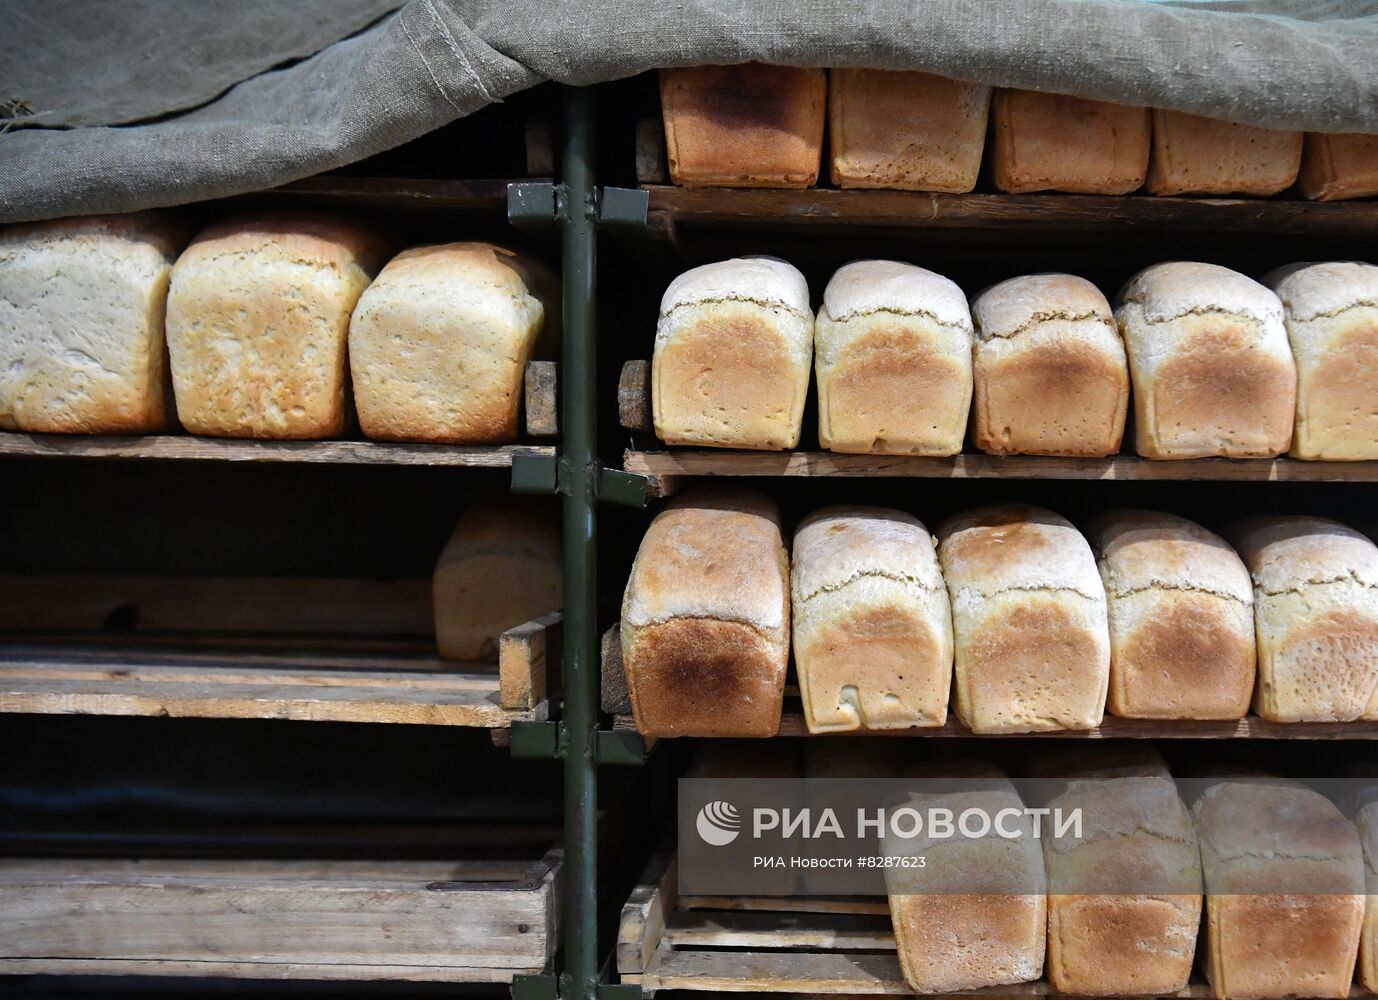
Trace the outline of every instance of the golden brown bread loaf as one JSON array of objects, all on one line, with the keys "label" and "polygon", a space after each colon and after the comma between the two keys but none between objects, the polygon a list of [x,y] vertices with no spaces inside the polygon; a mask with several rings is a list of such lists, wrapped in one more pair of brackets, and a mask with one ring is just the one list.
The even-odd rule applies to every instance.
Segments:
[{"label": "golden brown bread loaf", "polygon": [[1110,652],[1105,593],[1092,552],[1084,537],[1064,518],[1038,507],[1014,504],[977,509],[948,519],[939,528],[939,558],[953,607],[955,700],[958,717],[977,735],[1094,728],[1101,722],[1107,692]]},{"label": "golden brown bread loaf", "polygon": [[1093,194],[1128,194],[1143,185],[1149,158],[1149,115],[1147,110],[1069,96],[1023,90],[997,89],[991,104],[991,155],[994,183],[1002,191],[1019,193],[1049,190]]},{"label": "golden brown bread loaf", "polygon": [[434,570],[432,587],[437,645],[442,658],[466,661],[496,661],[501,632],[563,608],[563,580],[560,536],[550,507],[535,499],[505,497],[500,500],[478,501],[465,510],[439,557]]},{"label": "golden brown bread loaf", "polygon": [[1364,871],[1359,840],[1354,827],[1327,798],[1298,783],[1276,779],[1222,780],[1208,786],[1194,802],[1192,813],[1199,842],[1207,898],[1204,961],[1206,977],[1217,997],[1244,1000],[1297,996],[1345,998],[1350,993],[1364,912]]},{"label": "golden brown bread loaf", "polygon": [[1360,981],[1367,990],[1374,992],[1378,987],[1378,802],[1372,801],[1370,792],[1369,801],[1363,801],[1353,815],[1363,854],[1366,895],[1357,970]]},{"label": "golden brown bread loaf", "polygon": [[1291,453],[1296,458],[1337,461],[1378,459],[1378,267],[1364,263],[1335,262],[1311,264],[1282,269],[1267,279],[1283,304],[1286,329],[1298,371],[1297,411]]},{"label": "golden brown bread loaf", "polygon": [[806,188],[816,184],[821,162],[827,87],[825,70],[754,64],[661,69],[660,89],[670,173],[674,183],[690,187],[707,186]]},{"label": "golden brown bread loaf", "polygon": [[1120,717],[1174,719],[1238,719],[1246,715],[1253,695],[1256,663],[1252,584],[1247,570],[1237,553],[1224,540],[1192,522],[1170,514],[1129,510],[1107,512],[1095,521],[1090,533],[1107,594],[1111,647],[1108,711]]},{"label": "golden brown bread loaf", "polygon": [[1192,966],[1202,905],[1200,856],[1191,820],[1169,773],[1156,751],[1148,750],[1070,768],[1064,790],[1045,804],[1067,817],[1079,810],[1082,820],[1080,836],[1045,833],[1041,840],[1049,889],[1047,966],[1050,983],[1060,993],[1145,996],[1177,992],[1186,986]]},{"label": "golden brown bread loaf", "polygon": [[877,188],[961,193],[972,191],[978,178],[987,124],[991,87],[952,80],[924,72],[837,68],[830,71],[828,85],[829,128],[832,184],[842,188]]},{"label": "golden brown bread loaf", "polygon": [[1182,112],[1153,109],[1153,149],[1146,189],[1154,195],[1203,194],[1239,194],[1265,196],[1281,192],[1296,180],[1302,157],[1302,132],[1277,131],[1202,117]]},{"label": "golden brown bread loaf", "polygon": [[652,408],[656,434],[667,444],[782,450],[797,446],[808,389],[815,321],[804,276],[789,264],[772,258],[750,256],[701,266],[683,273],[670,284],[662,298],[652,362]]},{"label": "golden brown bread loaf", "polygon": [[1126,346],[1133,385],[1136,451],[1153,460],[1210,457],[1273,457],[1286,451],[1291,441],[1296,404],[1297,374],[1282,317],[1282,304],[1269,289],[1241,274],[1211,263],[1175,262],[1153,265],[1136,275],[1124,289],[1116,315]]},{"label": "golden brown bread loaf", "polygon": [[1258,658],[1258,683],[1254,709],[1262,718],[1282,722],[1352,721],[1359,718],[1378,719],[1378,546],[1357,531],[1335,522],[1310,516],[1247,520],[1238,527],[1239,549],[1253,577]]},{"label": "golden brown bread loaf", "polygon": [[906,513],[877,507],[827,507],[808,516],[796,531],[791,562],[792,612],[795,663],[806,722],[811,733],[942,725],[945,721],[952,673],[952,637],[950,607],[930,535],[922,523]]},{"label": "golden brown bread loaf", "polygon": [[221,221],[200,232],[172,268],[166,327],[178,416],[187,430],[195,434],[259,438],[322,438],[339,435],[345,428],[348,388],[346,356],[349,319],[358,299],[387,255],[387,244],[371,230],[327,215],[267,213]]},{"label": "golden brown bread loaf", "polygon": [[847,264],[832,275],[815,326],[820,445],[830,450],[853,453],[949,456],[961,451],[972,394],[972,325],[965,295],[954,282],[925,269],[894,261],[866,260]]},{"label": "golden brown bread loaf", "polygon": [[165,429],[171,406],[164,333],[166,298],[171,267],[186,238],[170,219],[150,213],[60,219],[0,229],[0,429],[42,433],[138,433]]},{"label": "golden brown bread loaf", "polygon": [[1308,133],[1304,141],[1302,162],[1297,184],[1306,198],[1324,201],[1366,197],[1378,194],[1378,134],[1330,134]]},{"label": "golden brown bread loaf", "polygon": [[[881,852],[887,857],[926,857],[924,868],[887,867],[884,872],[900,967],[910,988],[921,993],[943,993],[1038,980],[1043,968],[1046,943],[1047,913],[1043,860],[1031,817],[1025,814],[1006,828],[1018,828],[1019,838],[996,836],[932,839],[927,826],[918,838],[897,838],[887,829]],[[971,809],[992,817],[1005,809],[1024,810],[1015,786],[995,767],[974,764],[933,771],[914,769],[915,777],[944,779],[939,785],[927,780],[899,807],[911,807],[926,815],[930,809],[950,809],[955,816]]]},{"label": "golden brown bread loaf", "polygon": [[684,495],[666,506],[651,523],[638,549],[622,604],[621,639],[628,692],[639,732],[653,736],[773,736],[778,732],[789,649],[789,563],[780,532],[778,511],[771,500],[750,491],[706,491]]},{"label": "golden brown bread loaf", "polygon": [[975,385],[974,440],[977,447],[990,454],[1105,456],[1120,451],[1129,400],[1129,375],[1124,347],[1106,297],[1089,281],[1067,274],[1036,274],[1008,279],[982,292],[971,306],[976,335],[973,369]]},{"label": "golden brown bread loaf", "polygon": [[369,438],[457,444],[496,444],[517,440],[524,371],[544,330],[558,331],[559,281],[540,263],[487,243],[454,243],[410,248],[392,259],[357,301],[349,328],[349,355],[354,399],[361,430]]}]

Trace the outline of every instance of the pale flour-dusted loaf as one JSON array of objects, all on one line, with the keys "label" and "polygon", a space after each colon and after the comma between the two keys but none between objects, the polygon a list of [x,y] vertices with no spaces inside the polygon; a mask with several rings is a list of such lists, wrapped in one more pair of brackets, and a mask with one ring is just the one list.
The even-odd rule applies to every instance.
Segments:
[{"label": "pale flour-dusted loaf", "polygon": [[1034,981],[1042,974],[1046,944],[1047,908],[1043,858],[1033,825],[1013,784],[996,767],[967,765],[916,774],[923,780],[899,808],[913,808],[926,817],[934,809],[949,809],[955,817],[970,809],[993,818],[1003,810],[1018,810],[1022,816],[1004,827],[1019,830],[1018,838],[997,836],[932,838],[929,825],[915,838],[898,838],[888,822],[881,852],[888,858],[925,857],[924,868],[886,867],[885,872],[893,930],[902,973],[911,989],[921,993],[945,993]]},{"label": "pale flour-dusted loaf", "polygon": [[810,733],[941,725],[945,722],[952,671],[952,633],[949,601],[929,531],[913,516],[883,507],[826,507],[805,519],[795,533],[791,563],[793,649],[806,722]]},{"label": "pale flour-dusted loaf", "polygon": [[961,451],[972,395],[971,318],[965,295],[954,282],[922,268],[894,261],[865,260],[844,265],[829,281],[815,327],[815,347],[819,402],[819,437],[822,447],[839,452],[936,456],[949,456]]},{"label": "pale flour-dusted loaf", "polygon": [[652,362],[652,402],[655,433],[667,444],[781,450],[795,447],[799,440],[812,360],[814,320],[804,275],[787,263],[767,257],[748,257],[707,264],[683,273],[670,284],[662,299]]},{"label": "pale flour-dusted loaf", "polygon": [[463,444],[495,444],[516,440],[524,373],[544,330],[557,331],[559,314],[558,281],[543,265],[509,250],[486,243],[453,243],[408,249],[392,259],[359,298],[349,326],[349,356],[354,398],[361,431],[373,439]]},{"label": "pale flour-dusted loaf", "polygon": [[65,219],[0,228],[0,429],[45,433],[141,433],[164,429],[170,412],[164,332],[164,317],[171,266],[184,241],[177,226],[159,215],[142,213]]},{"label": "pale flour-dusted loaf", "polygon": [[955,699],[958,716],[976,735],[1090,729],[1101,723],[1107,693],[1110,653],[1105,592],[1088,542],[1067,520],[1049,511],[1026,505],[1005,505],[978,509],[948,519],[939,528],[939,558],[953,607]]},{"label": "pale flour-dusted loaf", "polygon": [[1003,191],[1017,193],[1051,190],[1076,193],[1123,195],[1143,185],[1148,165],[1150,141],[1149,113],[1146,108],[1122,106],[1083,98],[1024,90],[996,89],[991,110],[991,156],[995,186]]},{"label": "pale flour-dusted loaf", "polygon": [[1133,386],[1136,451],[1153,460],[1210,457],[1270,457],[1282,454],[1290,445],[1296,406],[1297,372],[1283,322],[1281,303],[1273,292],[1244,275],[1213,264],[1178,262],[1153,265],[1136,275],[1124,289],[1116,314],[1127,350]]},{"label": "pale flour-dusted loaf", "polygon": [[1365,907],[1363,855],[1355,828],[1326,797],[1299,783],[1277,779],[1221,780],[1206,787],[1192,807],[1207,894],[1204,962],[1207,980],[1220,1000],[1296,997],[1348,997],[1353,977]]},{"label": "pale flour-dusted loaf", "polygon": [[1281,272],[1273,286],[1283,305],[1285,324],[1298,372],[1297,412],[1291,454],[1296,458],[1320,460],[1378,460],[1378,267],[1365,263],[1334,262],[1312,264]]},{"label": "pale flour-dusted loaf", "polygon": [[825,117],[827,84],[825,70],[754,64],[661,69],[660,88],[669,170],[674,183],[685,186],[719,186],[781,188],[806,188],[816,184],[820,168]]},{"label": "pale flour-dusted loaf", "polygon": [[1354,819],[1363,852],[1366,897],[1357,968],[1359,979],[1365,988],[1371,992],[1378,990],[1378,802],[1367,801],[1356,811]]},{"label": "pale flour-dusted loaf", "polygon": [[1304,196],[1310,199],[1324,201],[1366,197],[1378,194],[1378,134],[1331,134],[1309,133],[1305,137],[1298,185]]},{"label": "pale flour-dusted loaf", "polygon": [[550,507],[536,499],[504,497],[500,500],[475,502],[463,513],[439,557],[434,570],[432,587],[437,645],[442,657],[463,661],[496,660],[501,632],[563,608],[562,548],[556,520]]},{"label": "pale flour-dusted loaf", "polygon": [[1090,281],[1068,274],[1037,274],[1008,279],[982,292],[971,306],[976,334],[974,358],[974,442],[985,453],[1100,457],[1120,451],[1129,400],[1129,375],[1124,347],[1106,297]]},{"label": "pale flour-dusted loaf", "polygon": [[1120,717],[1171,719],[1239,719],[1247,713],[1254,691],[1256,657],[1252,583],[1247,569],[1237,553],[1224,540],[1192,522],[1170,514],[1131,510],[1111,511],[1097,519],[1090,533],[1107,595],[1111,644],[1108,711]]},{"label": "pale flour-dusted loaf", "polygon": [[1156,195],[1201,194],[1241,194],[1263,196],[1279,193],[1296,181],[1302,158],[1302,132],[1278,131],[1202,117],[1184,112],[1154,109],[1152,151],[1147,180],[1147,191]]},{"label": "pale flour-dusted loaf", "polygon": [[1263,718],[1279,722],[1352,721],[1361,718],[1378,720],[1378,547],[1364,535],[1339,523],[1311,516],[1249,520],[1240,526],[1239,548],[1253,577],[1258,658],[1258,683],[1254,709]]},{"label": "pale flour-dusted loaf", "polygon": [[774,503],[758,493],[721,491],[689,494],[667,505],[651,523],[638,549],[622,604],[621,639],[626,682],[638,730],[649,736],[775,736],[779,728],[789,647],[789,564]]},{"label": "pale flour-dusted loaf", "polygon": [[214,436],[295,439],[327,438],[345,429],[348,402],[347,335],[352,310],[388,252],[386,242],[369,229],[329,216],[299,213],[264,214],[223,220],[202,231],[179,258],[171,275],[166,327],[178,417],[189,432]]},{"label": "pale flour-dusted loaf", "polygon": [[831,70],[828,84],[829,134],[832,183],[841,188],[874,188],[962,193],[972,191],[978,178],[988,118],[991,88],[916,71],[838,68]]},{"label": "pale flour-dusted loaf", "polygon": [[1119,760],[1076,767],[1066,776],[1065,790],[1045,804],[1065,816],[1082,815],[1080,836],[1045,830],[1041,840],[1048,886],[1048,978],[1058,993],[1147,996],[1184,990],[1192,967],[1202,905],[1202,879],[1197,841],[1188,812],[1162,759],[1151,750]]}]

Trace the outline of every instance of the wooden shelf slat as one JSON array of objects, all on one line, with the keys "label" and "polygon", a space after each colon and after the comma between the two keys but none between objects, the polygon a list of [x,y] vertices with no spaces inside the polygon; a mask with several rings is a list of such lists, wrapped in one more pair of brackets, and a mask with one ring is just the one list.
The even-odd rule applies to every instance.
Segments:
[{"label": "wooden shelf slat", "polygon": [[699,188],[647,185],[651,230],[672,233],[678,225],[753,225],[777,228],[859,226],[893,228],[1073,230],[1096,231],[1133,229],[1277,233],[1347,234],[1378,232],[1378,202],[1325,203],[1289,200],[1184,198],[1050,194],[940,193],[827,189],[781,190]]}]

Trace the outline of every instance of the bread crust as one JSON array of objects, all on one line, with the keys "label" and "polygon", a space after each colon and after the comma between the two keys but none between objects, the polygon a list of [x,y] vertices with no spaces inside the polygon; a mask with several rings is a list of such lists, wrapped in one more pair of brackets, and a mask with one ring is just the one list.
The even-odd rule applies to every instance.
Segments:
[{"label": "bread crust", "polygon": [[1378,985],[1378,803],[1370,802],[1357,809],[1354,818],[1357,832],[1360,838],[1363,855],[1366,894],[1357,970],[1361,984],[1372,993]]},{"label": "bread crust", "polygon": [[1378,135],[1306,133],[1298,184],[1303,195],[1311,200],[1329,201],[1378,195]]},{"label": "bread crust", "polygon": [[639,732],[653,736],[771,736],[778,732],[789,647],[789,563],[780,534],[778,511],[768,499],[750,492],[704,491],[671,502],[651,523],[638,551],[623,599],[621,639],[628,690]]},{"label": "bread crust", "polygon": [[1282,320],[1281,303],[1269,289],[1236,272],[1211,264],[1176,262],[1152,266],[1137,274],[1124,289],[1116,315],[1128,354],[1134,397],[1136,451],[1152,459],[1220,457],[1273,457],[1286,451],[1291,442],[1296,404],[1297,371]]},{"label": "bread crust", "polygon": [[960,193],[972,191],[978,178],[989,111],[991,88],[921,72],[838,68],[830,72],[828,96],[831,179],[840,188],[872,188]]},{"label": "bread crust", "polygon": [[670,174],[674,183],[688,187],[707,186],[806,188],[816,184],[821,160],[827,87],[825,71],[752,63],[743,65],[686,67],[660,70],[660,90]]},{"label": "bread crust", "polygon": [[994,183],[1001,191],[1020,193],[1051,190],[1075,193],[1126,195],[1143,185],[1149,164],[1149,114],[1146,108],[1129,107],[1064,95],[1001,88],[994,92],[991,113],[991,157]]},{"label": "bread crust", "polygon": [[1157,195],[1202,194],[1238,194],[1264,196],[1275,194],[1289,187],[1297,178],[1302,159],[1302,134],[1221,121],[1177,111],[1153,109],[1152,152],[1147,181],[1147,192]]},{"label": "bread crust", "polygon": [[180,226],[155,212],[129,215],[80,217],[6,227],[0,233],[0,429],[45,433],[147,433],[166,429],[171,411],[164,328],[167,289],[173,262],[186,239]]},{"label": "bread crust", "polygon": [[1009,279],[982,292],[972,304],[976,333],[973,367],[975,395],[974,440],[977,447],[990,454],[1022,454],[1100,457],[1120,451],[1129,401],[1129,377],[1125,350],[1107,301],[1095,286],[1079,277],[1063,274],[1037,274]]},{"label": "bread crust", "polygon": [[359,298],[349,325],[349,357],[354,399],[361,429],[368,438],[458,444],[495,444],[517,440],[525,365],[538,350],[549,302],[557,313],[558,281],[539,264],[493,244],[469,242],[410,248],[392,259]]}]

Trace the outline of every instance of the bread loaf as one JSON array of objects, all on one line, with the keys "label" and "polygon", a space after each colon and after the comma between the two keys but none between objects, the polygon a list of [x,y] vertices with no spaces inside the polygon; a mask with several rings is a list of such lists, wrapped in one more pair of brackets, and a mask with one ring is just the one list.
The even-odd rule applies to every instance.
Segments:
[{"label": "bread loaf", "polygon": [[442,657],[464,661],[496,661],[501,632],[563,608],[561,541],[552,509],[536,499],[504,497],[500,500],[476,502],[465,510],[438,559],[433,575],[433,596],[437,646]]},{"label": "bread loaf", "polygon": [[821,158],[827,88],[825,70],[754,64],[661,69],[660,88],[670,174],[675,184],[693,187],[708,186],[806,188],[816,184]]},{"label": "bread loaf", "polygon": [[1105,593],[1088,543],[1068,521],[1049,511],[1021,504],[978,509],[946,520],[939,528],[939,558],[952,603],[955,656],[954,670],[956,710],[960,720],[978,735],[1093,728],[1101,722],[1106,698],[1110,655]]},{"label": "bread loaf", "polygon": [[[901,969],[910,988],[919,993],[944,993],[1038,980],[1043,970],[1047,921],[1043,860],[1031,817],[1025,814],[1006,828],[1017,827],[1021,836],[932,839],[927,826],[917,838],[901,839],[887,831],[882,850],[887,857],[925,857],[923,868],[886,867],[885,872],[893,928]],[[901,806],[917,809],[924,816],[932,809],[950,809],[955,817],[970,809],[992,817],[1004,809],[1024,810],[1015,787],[996,768],[976,766],[944,770],[942,786],[952,786],[952,791],[939,790],[928,781]]]},{"label": "bread loaf", "polygon": [[178,415],[185,428],[195,434],[259,438],[324,438],[340,434],[345,427],[347,400],[346,340],[350,316],[358,299],[386,255],[387,246],[376,233],[329,216],[266,214],[220,221],[199,234],[173,267],[167,310],[167,334]]},{"label": "bread loaf", "polygon": [[1157,109],[1153,111],[1153,151],[1148,173],[1147,190],[1156,195],[1203,194],[1239,194],[1265,196],[1281,192],[1296,180],[1302,157],[1302,133],[1272,130],[1207,118],[1182,112]]},{"label": "bread loaf", "polygon": [[1051,190],[1076,193],[1127,194],[1143,185],[1148,165],[1150,124],[1148,110],[1069,96],[1023,90],[996,89],[991,112],[991,155],[994,183],[1002,191],[1017,193]]},{"label": "bread loaf", "polygon": [[1107,300],[1097,288],[1085,279],[1065,274],[1039,274],[1008,279],[980,293],[971,307],[976,328],[974,438],[977,448],[992,454],[1106,456],[1120,451],[1129,398],[1129,375],[1124,347]]},{"label": "bread loaf", "polygon": [[1317,263],[1279,272],[1271,283],[1283,304],[1285,325],[1298,371],[1297,411],[1291,453],[1296,458],[1323,460],[1378,460],[1378,267],[1364,263]]},{"label": "bread loaf", "polygon": [[1041,841],[1049,890],[1047,964],[1050,983],[1059,993],[1146,996],[1174,993],[1185,988],[1191,971],[1202,905],[1200,857],[1192,824],[1171,777],[1156,751],[1135,755],[1141,759],[1079,766],[1068,775],[1065,790],[1046,804],[1063,816],[1082,815],[1081,836],[1044,834]]},{"label": "bread loaf", "polygon": [[804,277],[789,264],[769,258],[752,256],[697,267],[675,278],[662,298],[652,363],[652,406],[656,433],[665,443],[776,450],[797,446],[809,381],[814,324]]},{"label": "bread loaf", "polygon": [[1365,989],[1373,993],[1378,987],[1378,802],[1367,802],[1355,813],[1355,822],[1362,849],[1366,894],[1358,960],[1358,976]]},{"label": "bread loaf", "polygon": [[950,608],[930,534],[916,518],[898,511],[874,507],[826,507],[801,522],[794,539],[791,567],[794,656],[806,723],[811,733],[942,725],[945,721],[952,673],[952,637]]},{"label": "bread loaf", "polygon": [[349,354],[354,396],[361,431],[369,438],[459,444],[495,444],[516,440],[525,365],[533,354],[543,329],[558,330],[558,281],[543,266],[503,248],[483,243],[453,243],[408,249],[390,261],[359,298],[349,327]]},{"label": "bread loaf", "polygon": [[826,289],[815,332],[819,409],[819,437],[822,447],[839,452],[947,456],[961,451],[972,393],[971,320],[965,296],[956,284],[928,270],[897,262],[872,260],[849,263],[834,274]]},{"label": "bread loaf", "polygon": [[1283,323],[1281,303],[1271,291],[1241,274],[1212,264],[1182,262],[1154,265],[1137,274],[1126,287],[1116,314],[1127,349],[1134,394],[1136,451],[1153,460],[1208,457],[1272,457],[1287,451],[1291,438],[1296,399],[1297,373]]},{"label": "bread loaf", "polygon": [[991,88],[915,71],[839,68],[830,71],[828,99],[832,183],[840,188],[878,188],[962,193],[972,191],[978,178],[989,111]]},{"label": "bread loaf", "polygon": [[1254,709],[1263,718],[1279,722],[1349,721],[1361,718],[1378,719],[1378,547],[1362,534],[1336,522],[1308,516],[1249,521],[1240,526],[1240,550],[1253,577],[1258,658],[1258,683]]},{"label": "bread loaf", "polygon": [[1255,779],[1217,782],[1206,788],[1191,809],[1199,842],[1207,899],[1205,966],[1206,977],[1218,998],[1348,997],[1364,914],[1364,873],[1359,840],[1353,826],[1327,798],[1296,782]]},{"label": "bread loaf", "polygon": [[153,214],[70,218],[0,229],[0,429],[48,433],[141,433],[164,429],[170,411],[164,333],[166,297],[172,263],[183,242],[180,231],[168,220]]},{"label": "bread loaf", "polygon": [[636,555],[622,605],[621,638],[628,691],[639,732],[652,736],[773,736],[778,732],[789,649],[789,567],[774,503],[751,492],[705,492],[683,496],[670,504],[652,521]]},{"label": "bread loaf", "polygon": [[1238,719],[1246,715],[1253,694],[1256,662],[1252,587],[1248,571],[1232,547],[1198,525],[1172,514],[1125,510],[1108,512],[1095,522],[1091,534],[1107,596],[1111,647],[1108,711],[1120,717],[1174,719]]},{"label": "bread loaf", "polygon": [[1304,197],[1322,201],[1337,200],[1378,195],[1378,134],[1331,134],[1309,133],[1305,137],[1298,185]]}]

